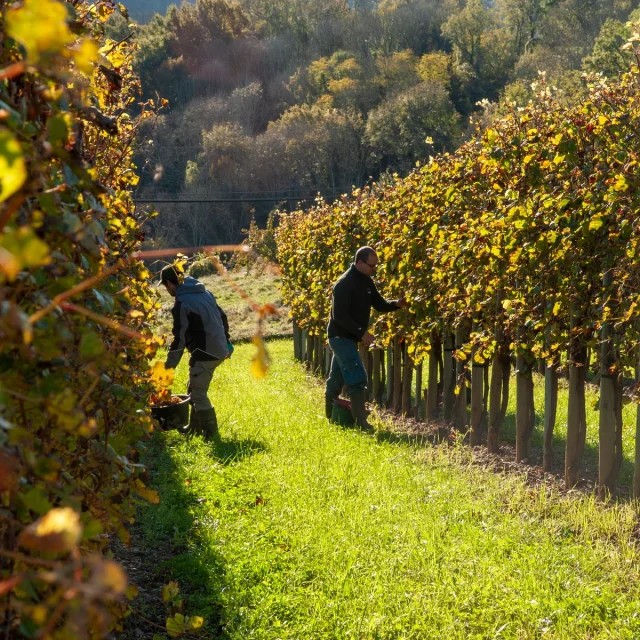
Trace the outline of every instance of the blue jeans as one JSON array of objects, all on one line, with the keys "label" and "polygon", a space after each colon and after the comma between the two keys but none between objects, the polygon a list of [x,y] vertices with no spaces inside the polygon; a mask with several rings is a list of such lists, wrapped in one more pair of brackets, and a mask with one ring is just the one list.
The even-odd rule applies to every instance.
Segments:
[{"label": "blue jeans", "polygon": [[331,369],[326,383],[325,394],[330,397],[337,397],[345,384],[347,387],[347,393],[351,397],[355,394],[364,392],[367,387],[367,374],[358,350],[357,343],[350,339],[337,337],[329,339],[329,344],[333,354]]}]

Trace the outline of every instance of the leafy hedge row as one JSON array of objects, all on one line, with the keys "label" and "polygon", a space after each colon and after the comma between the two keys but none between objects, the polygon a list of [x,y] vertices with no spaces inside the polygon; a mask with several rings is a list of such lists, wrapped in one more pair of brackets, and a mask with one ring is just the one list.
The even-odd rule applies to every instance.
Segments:
[{"label": "leafy hedge row", "polygon": [[100,636],[120,627],[124,596],[135,596],[122,567],[102,554],[112,533],[127,544],[137,499],[158,501],[157,494],[146,487],[135,445],[152,430],[146,402],[153,383],[147,364],[157,346],[148,325],[157,305],[147,285],[149,274],[141,262],[128,258],[140,245],[145,217],[135,215],[130,193],[138,180],[132,161],[138,126],[154,116],[155,104],[139,102],[140,87],[132,72],[133,44],[104,40],[103,23],[117,7],[111,0],[24,0],[5,7],[1,15],[0,86],[0,590],[8,636],[71,638]]}]

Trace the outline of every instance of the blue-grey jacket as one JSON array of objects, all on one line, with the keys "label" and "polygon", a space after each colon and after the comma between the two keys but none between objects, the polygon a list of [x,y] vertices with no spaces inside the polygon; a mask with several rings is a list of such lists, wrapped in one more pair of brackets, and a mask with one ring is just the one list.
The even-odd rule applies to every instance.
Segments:
[{"label": "blue-grey jacket", "polygon": [[168,368],[175,368],[178,364],[186,347],[191,355],[191,362],[223,359],[228,356],[227,342],[230,342],[228,323],[226,315],[218,305],[212,293],[207,290],[203,284],[190,276],[186,276],[183,284],[177,287],[174,306],[172,310],[173,320],[173,339],[165,365]]}]

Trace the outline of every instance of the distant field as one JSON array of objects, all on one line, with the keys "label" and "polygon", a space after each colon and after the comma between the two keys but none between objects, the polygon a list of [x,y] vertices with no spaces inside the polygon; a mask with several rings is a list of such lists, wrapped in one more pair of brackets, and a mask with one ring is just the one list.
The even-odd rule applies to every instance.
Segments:
[{"label": "distant field", "polygon": [[[279,311],[281,316],[266,318],[263,328],[263,336],[283,336],[292,334],[291,322],[288,316],[288,308],[283,306],[280,284],[280,277],[267,273],[248,272],[242,269],[230,272],[229,276],[237,286],[250,296],[252,300],[259,304],[272,303]],[[245,300],[235,291],[229,282],[219,275],[208,275],[197,278],[213,293],[218,303],[228,316],[232,341],[248,340],[254,335],[257,324],[257,317]],[[163,287],[159,287],[162,307],[158,315],[157,334],[171,333],[172,324],[171,311],[173,300]]]}]

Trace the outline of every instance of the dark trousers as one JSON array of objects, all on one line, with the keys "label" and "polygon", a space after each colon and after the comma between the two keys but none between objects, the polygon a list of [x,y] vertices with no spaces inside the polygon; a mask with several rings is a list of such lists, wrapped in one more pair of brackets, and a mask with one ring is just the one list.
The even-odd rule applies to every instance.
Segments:
[{"label": "dark trousers", "polygon": [[329,344],[333,354],[331,369],[326,383],[325,392],[327,396],[334,397],[338,396],[345,385],[347,386],[347,392],[350,397],[356,394],[364,392],[367,386],[367,374],[358,350],[357,343],[347,338],[329,338]]}]

